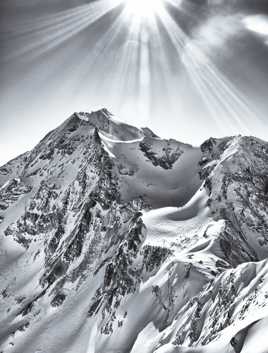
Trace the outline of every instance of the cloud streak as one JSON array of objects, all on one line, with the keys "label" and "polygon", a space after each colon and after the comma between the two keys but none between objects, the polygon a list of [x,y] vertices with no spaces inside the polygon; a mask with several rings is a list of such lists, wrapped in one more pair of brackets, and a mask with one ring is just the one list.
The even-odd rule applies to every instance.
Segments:
[{"label": "cloud streak", "polygon": [[264,39],[265,44],[268,45],[268,16],[264,15],[251,15],[253,16],[248,16],[243,19],[243,22],[246,28],[247,29],[257,35]]}]

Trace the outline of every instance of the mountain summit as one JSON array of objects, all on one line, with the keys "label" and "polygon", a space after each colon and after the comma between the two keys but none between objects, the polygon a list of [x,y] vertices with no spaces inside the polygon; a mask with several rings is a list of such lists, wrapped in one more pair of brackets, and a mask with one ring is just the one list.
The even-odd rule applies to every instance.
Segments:
[{"label": "mountain summit", "polygon": [[25,153],[0,168],[0,353],[221,353],[268,353],[267,335],[268,326],[268,143],[255,138],[238,136],[219,139],[211,138],[198,147],[160,138],[147,128],[141,129],[116,121],[106,109],[90,113],[75,113],[61,125],[50,133],[31,151]]}]

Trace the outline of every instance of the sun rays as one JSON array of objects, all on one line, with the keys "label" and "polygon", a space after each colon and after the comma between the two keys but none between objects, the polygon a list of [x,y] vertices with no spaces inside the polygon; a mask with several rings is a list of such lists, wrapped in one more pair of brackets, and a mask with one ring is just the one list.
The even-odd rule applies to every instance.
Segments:
[{"label": "sun rays", "polygon": [[[135,106],[135,113],[140,122],[150,116],[154,98],[153,93],[153,83],[157,81],[168,101],[170,88],[169,83],[175,70],[169,64],[169,53],[165,51],[164,36],[167,36],[177,56],[177,62],[178,72],[183,71],[199,96],[211,117],[222,131],[226,131],[226,126],[232,125],[237,132],[248,133],[250,121],[257,118],[249,102],[238,89],[217,66],[209,55],[173,17],[169,7],[182,14],[185,10],[182,0],[98,0],[80,6],[50,15],[25,21],[14,27],[10,24],[1,35],[4,39],[15,43],[4,60],[27,60],[46,55],[62,46],[64,43],[77,40],[82,32],[86,31],[90,43],[84,52],[77,69],[79,76],[86,86],[88,81],[92,89],[91,79],[95,74],[94,70],[97,64],[103,66],[102,74],[94,89],[96,91],[105,87],[110,87],[107,96],[129,110]],[[91,26],[96,26],[108,15],[109,20],[105,21],[99,34],[90,41],[91,35]],[[189,11],[186,16],[191,17]],[[175,99],[180,100],[179,96]]]}]

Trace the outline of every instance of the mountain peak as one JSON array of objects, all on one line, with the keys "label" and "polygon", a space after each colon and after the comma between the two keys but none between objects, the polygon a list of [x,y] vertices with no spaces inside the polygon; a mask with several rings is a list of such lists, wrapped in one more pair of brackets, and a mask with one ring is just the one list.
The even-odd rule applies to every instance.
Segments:
[{"label": "mountain peak", "polygon": [[102,108],[102,109],[94,111],[88,112],[78,112],[74,113],[74,117],[75,116],[81,120],[86,121],[94,125],[100,123],[98,124],[102,124],[104,121],[109,120],[112,118],[112,114],[105,108]]},{"label": "mountain peak", "polygon": [[96,117],[100,119],[105,119],[103,118],[110,119],[114,116],[113,115],[109,110],[105,108],[101,108],[101,109],[95,111],[87,112],[83,112],[75,113],[76,116],[82,120],[90,121],[96,119]]}]

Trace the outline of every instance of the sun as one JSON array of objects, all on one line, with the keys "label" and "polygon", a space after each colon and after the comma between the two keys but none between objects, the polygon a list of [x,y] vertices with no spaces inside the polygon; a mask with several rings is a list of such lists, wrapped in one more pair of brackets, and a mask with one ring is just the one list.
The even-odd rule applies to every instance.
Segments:
[{"label": "sun", "polygon": [[140,20],[149,21],[155,17],[155,16],[160,15],[164,8],[164,4],[167,0],[124,0],[123,3],[125,7],[125,9],[129,16],[134,17],[137,19],[135,20]]}]

